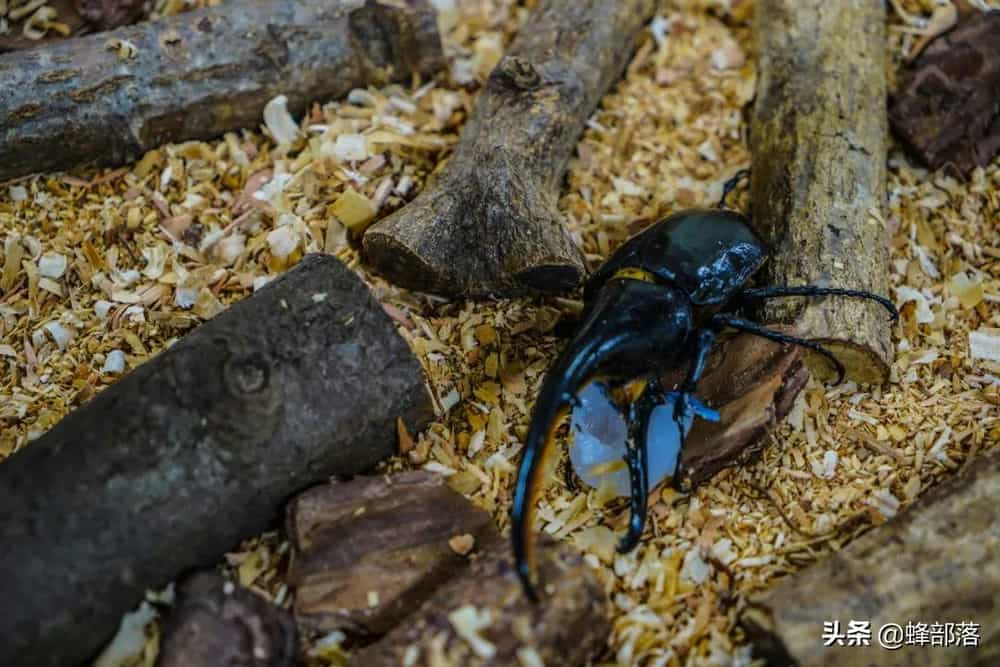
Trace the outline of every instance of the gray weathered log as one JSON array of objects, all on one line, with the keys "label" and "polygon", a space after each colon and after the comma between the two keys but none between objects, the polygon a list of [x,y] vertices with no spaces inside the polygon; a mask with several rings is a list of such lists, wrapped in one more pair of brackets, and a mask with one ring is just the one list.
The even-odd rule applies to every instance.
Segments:
[{"label": "gray weathered log", "polygon": [[[407,0],[405,8],[372,0],[252,0],[203,9],[156,21],[0,57],[0,181],[37,171],[61,169],[95,161],[106,164],[126,162],[163,143],[215,137],[228,130],[260,125],[264,104],[281,93],[287,96],[292,114],[301,114],[310,102],[343,96],[353,88],[408,79],[416,71],[427,75],[443,66],[443,59],[435,14],[425,0]],[[113,38],[128,41],[137,48],[134,57],[124,57],[106,45]]]},{"label": "gray weathered log", "polygon": [[[1000,664],[1000,519],[996,513],[1000,502],[1000,451],[970,461],[962,473],[927,493],[903,513],[810,568],[777,584],[771,591],[751,601],[742,618],[754,644],[756,654],[769,658],[768,664],[812,666],[875,665],[882,667],[990,667]],[[935,634],[946,638],[947,623],[978,623],[979,646],[933,646],[913,644],[893,650],[880,649],[877,633],[884,624],[897,623],[905,630],[907,623],[943,624]],[[871,621],[871,646],[823,646],[823,622],[839,621],[843,633],[851,620]]]},{"label": "gray weathered log", "polygon": [[[349,665],[359,667],[395,667],[402,664],[418,666],[459,665],[467,667],[534,665],[538,664],[571,667],[587,664],[605,644],[610,630],[608,600],[603,585],[595,572],[574,549],[547,536],[539,536],[538,553],[541,601],[535,605],[526,597],[514,569],[508,540],[497,540],[460,575],[443,586],[407,621],[378,642],[354,655]],[[488,618],[488,623],[475,632],[482,641],[473,643],[458,630],[471,630],[460,620],[463,613]]]},{"label": "gray weathered log", "polygon": [[[764,279],[773,286],[814,284],[865,290],[888,296],[888,247],[884,226],[885,212],[887,135],[885,57],[885,10],[881,1],[831,2],[824,0],[762,0],[757,4],[755,31],[760,55],[758,87],[751,128],[753,221],[772,248]],[[762,320],[794,324],[806,337],[826,345],[843,363],[851,380],[880,383],[887,379],[892,356],[889,320],[884,308],[870,301],[829,297],[805,299],[776,299],[763,308]],[[829,366],[820,357],[812,355],[819,371]]]},{"label": "gray weathered log", "polygon": [[252,296],[226,310],[83,405],[41,437],[0,464],[0,638],[0,665],[66,667],[90,657],[115,631],[122,613],[132,608],[149,588],[158,589],[189,568],[213,564],[224,552],[275,522],[287,497],[334,474],[359,474],[396,452],[396,418],[419,430],[432,413],[419,363],[362,281],[333,257],[309,254],[300,264]]},{"label": "gray weathered log", "polygon": [[225,581],[217,573],[197,572],[180,585],[176,604],[163,621],[161,645],[156,665],[160,667],[293,667],[297,664],[298,646],[295,623],[290,613],[244,587]]},{"label": "gray weathered log", "polygon": [[364,236],[364,248],[370,262],[390,280],[407,288],[459,296],[512,295],[528,291],[561,292],[574,288],[585,271],[582,258],[557,209],[558,194],[569,161],[586,121],[605,92],[622,74],[644,25],[657,4],[649,0],[542,0],[488,79],[454,154],[432,184],[407,206],[371,227]]},{"label": "gray weathered log", "polygon": [[455,545],[466,543],[470,550],[498,536],[490,515],[447,486],[443,476],[426,471],[410,471],[394,475],[357,478],[349,482],[315,487],[296,497],[287,508],[287,533],[293,549],[288,582],[294,587],[296,620],[306,629],[323,635],[338,629],[352,634],[374,636],[383,635],[421,605],[440,585],[466,567],[468,554],[457,553]]}]

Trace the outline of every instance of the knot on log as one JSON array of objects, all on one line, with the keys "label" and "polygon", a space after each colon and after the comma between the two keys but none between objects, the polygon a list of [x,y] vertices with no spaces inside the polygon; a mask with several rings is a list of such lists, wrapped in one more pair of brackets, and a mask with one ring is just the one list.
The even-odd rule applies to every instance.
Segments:
[{"label": "knot on log", "polygon": [[266,361],[258,355],[251,355],[250,357],[234,359],[227,363],[223,371],[226,382],[232,393],[237,396],[257,393],[267,388],[270,375],[270,368]]},{"label": "knot on log", "polygon": [[490,75],[490,81],[502,86],[517,90],[528,91],[536,88],[541,84],[542,80],[540,72],[533,64],[521,57],[508,55],[503,57]]}]

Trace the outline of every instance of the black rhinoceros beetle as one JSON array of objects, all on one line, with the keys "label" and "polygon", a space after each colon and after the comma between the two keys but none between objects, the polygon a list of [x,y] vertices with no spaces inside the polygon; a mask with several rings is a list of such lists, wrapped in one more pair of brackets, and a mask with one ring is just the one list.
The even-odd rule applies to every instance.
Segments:
[{"label": "black rhinoceros beetle", "polygon": [[[669,402],[675,406],[674,419],[680,424],[697,417],[718,421],[718,415],[693,395],[717,332],[729,327],[780,342],[801,345],[828,358],[842,382],[845,368],[830,352],[818,344],[765,328],[734,313],[751,301],[790,296],[840,296],[875,300],[898,319],[896,307],[886,298],[865,291],[809,286],[748,288],[747,283],[767,260],[767,250],[743,214],[720,208],[685,211],[666,217],[624,243],[588,280],[584,289],[584,310],[578,330],[548,372],[537,398],[516,484],[512,513],[512,542],[518,574],[530,599],[538,600],[531,578],[533,551],[531,523],[545,458],[551,454],[554,433],[563,415],[578,403],[577,394],[585,384],[598,378],[609,385],[646,381],[641,395],[628,406],[630,444],[625,459],[629,471],[631,515],[628,531],[618,544],[619,552],[629,552],[638,542],[645,526],[648,489],[647,462],[647,432],[652,410]],[[683,362],[689,365],[685,381],[676,391],[667,392],[657,379]],[[683,480],[678,455],[672,480],[675,485]]]}]

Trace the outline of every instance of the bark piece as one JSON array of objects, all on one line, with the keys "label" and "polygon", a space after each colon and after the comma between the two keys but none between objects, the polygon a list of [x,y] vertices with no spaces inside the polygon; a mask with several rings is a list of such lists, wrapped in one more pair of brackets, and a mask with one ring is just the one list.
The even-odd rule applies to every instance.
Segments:
[{"label": "bark piece", "polygon": [[[818,285],[867,290],[882,295],[888,295],[888,247],[883,221],[886,177],[886,147],[885,12],[881,2],[828,2],[824,0],[763,0],[757,5],[755,30],[760,55],[757,94],[751,126],[753,222],[772,249],[764,279],[774,285]],[[828,347],[846,367],[848,378],[861,382],[885,382],[892,357],[889,318],[884,308],[867,300],[828,297],[823,298],[771,300],[763,309],[761,320],[793,324],[807,337]],[[833,375],[828,363],[810,352],[814,370]]]},{"label": "bark piece", "polygon": [[[409,78],[415,72],[430,73],[444,64],[434,13],[424,0],[408,0],[406,8],[369,0],[333,0],[324,3],[305,0],[253,0],[193,11],[165,19],[64,42],[50,48],[17,53],[0,60],[0,181],[42,170],[62,169],[96,160],[105,164],[128,162],[161,143],[211,138],[231,129],[259,126],[264,105],[279,93],[287,96],[289,111],[300,115],[311,101],[336,98],[357,87]],[[135,56],[124,58],[106,45],[115,38],[135,45]]]},{"label": "bark piece", "polygon": [[[972,460],[961,474],[927,493],[897,517],[801,573],[784,580],[764,595],[752,600],[743,618],[758,654],[769,658],[769,664],[910,666],[1000,665],[1000,539],[996,510],[1000,500],[1000,451]],[[894,650],[880,649],[876,634],[883,624],[896,623],[905,627],[907,623],[979,623],[980,647],[958,646],[939,647],[911,645]],[[871,621],[871,646],[826,647],[821,639],[824,622],[839,621],[842,633],[851,620]]]},{"label": "bark piece", "polygon": [[144,13],[145,0],[75,0],[75,6],[79,14],[89,25],[98,30],[109,30],[133,23],[139,19]]},{"label": "bark piece", "polygon": [[324,634],[336,630],[362,635],[380,635],[386,633],[427,599],[437,587],[464,568],[469,562],[448,543],[469,534],[477,546],[498,536],[490,515],[448,487],[441,475],[419,470],[396,475],[356,479],[350,482],[313,488],[297,497],[287,508],[287,531],[294,551],[288,582],[296,588],[295,613],[300,624],[311,631]]},{"label": "bark piece", "polygon": [[737,335],[716,348],[709,359],[705,374],[698,386],[697,395],[720,412],[719,423],[696,420],[686,440],[682,454],[682,469],[686,474],[687,484],[693,486],[708,480],[721,469],[741,463],[758,451],[767,432],[786,416],[798,394],[808,381],[808,372],[804,364],[802,348],[787,346],[744,333]]},{"label": "bark piece", "polygon": [[67,665],[86,659],[114,633],[122,613],[132,608],[147,589],[158,589],[187,569],[213,564],[224,552],[273,524],[288,496],[335,474],[357,474],[396,452],[396,417],[419,429],[432,413],[420,365],[362,281],[333,257],[309,254],[301,263],[251,297],[229,308],[77,409],[39,439],[0,464],[0,586],[4,600],[0,608],[0,664],[24,667]]},{"label": "bark piece", "polygon": [[935,169],[951,164],[966,175],[978,166],[986,167],[1000,149],[1000,11],[969,14],[952,30],[931,43],[904,76],[889,109],[889,120],[895,133],[922,162]]},{"label": "bark piece", "polygon": [[227,582],[219,574],[203,572],[191,576],[180,587],[177,603],[165,620],[157,667],[295,667],[298,651],[296,627],[290,613],[246,588]]},{"label": "bark piece", "polygon": [[645,22],[651,17],[656,3],[646,0],[542,0],[489,77],[453,155],[435,181],[410,204],[371,227],[364,236],[364,248],[370,262],[391,281],[408,288],[455,296],[512,295],[528,291],[561,292],[574,288],[584,272],[583,259],[557,210],[558,192],[570,158],[585,123],[602,96],[623,71]]},{"label": "bark piece", "polygon": [[538,546],[541,602],[534,604],[525,596],[515,572],[507,540],[497,541],[460,576],[444,586],[406,623],[399,626],[384,638],[353,656],[349,665],[363,667],[410,665],[460,665],[470,667],[488,665],[584,665],[604,645],[610,631],[607,596],[595,572],[574,549],[541,535]]}]

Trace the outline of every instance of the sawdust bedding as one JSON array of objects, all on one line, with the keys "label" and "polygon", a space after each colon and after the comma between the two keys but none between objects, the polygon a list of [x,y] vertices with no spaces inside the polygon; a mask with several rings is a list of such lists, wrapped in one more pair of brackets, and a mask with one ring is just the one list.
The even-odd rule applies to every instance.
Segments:
[{"label": "sawdust bedding", "polygon": [[[32,176],[0,187],[0,427],[0,459],[27,445],[83,401],[314,250],[336,254],[368,282],[424,365],[439,415],[425,432],[401,439],[405,453],[387,468],[423,467],[450,475],[451,485],[491,512],[505,529],[518,456],[541,377],[561,345],[553,326],[581,304],[574,298],[457,302],[402,291],[366,272],[351,234],[412,198],[453,147],[481,84],[528,11],[510,0],[438,1],[451,70],[433,81],[354,92],[346,100],[315,106],[290,129],[280,103],[271,108],[266,124],[213,141],[164,146],[121,169]],[[893,149],[886,223],[890,234],[892,295],[902,307],[890,382],[882,387],[808,385],[758,463],[724,472],[689,496],[654,489],[648,535],[634,552],[619,556],[612,547],[627,518],[627,507],[594,491],[570,493],[557,478],[541,502],[538,528],[580,546],[605,579],[613,604],[613,631],[603,663],[658,665],[748,664],[751,658],[734,620],[748,596],[836,550],[872,525],[881,523],[999,440],[1000,369],[994,336],[1000,333],[1000,159],[963,181],[919,168]],[[749,163],[743,109],[753,96],[755,77],[749,1],[666,0],[621,84],[607,96],[579,142],[560,204],[577,240],[595,266],[631,233],[675,208],[715,203],[724,181]],[[288,544],[273,532],[245,543],[220,564],[236,579],[288,605],[291,595],[283,580]],[[896,2],[889,47],[897,64],[919,36],[911,32],[932,9],[930,0]],[[333,635],[308,648],[314,664],[339,664],[346,653]],[[157,637],[152,626],[145,661],[151,665]]]}]

